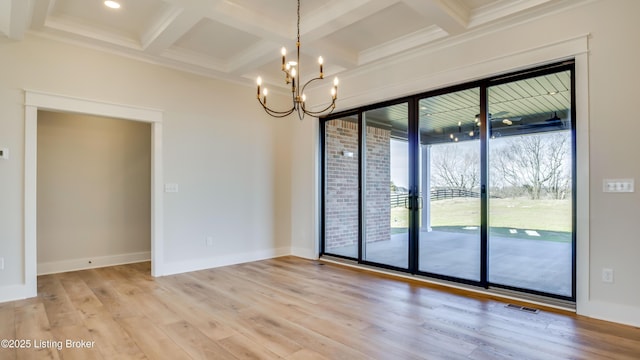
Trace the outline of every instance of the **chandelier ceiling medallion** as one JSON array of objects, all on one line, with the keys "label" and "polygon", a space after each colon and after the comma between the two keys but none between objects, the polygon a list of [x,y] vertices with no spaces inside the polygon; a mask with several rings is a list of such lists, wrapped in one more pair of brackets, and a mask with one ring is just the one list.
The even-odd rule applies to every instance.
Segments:
[{"label": "chandelier ceiling medallion", "polygon": [[301,84],[300,51],[300,0],[297,1],[297,31],[296,54],[297,56],[295,61],[286,61],[286,47],[281,48],[282,60],[282,70],[285,74],[285,83],[290,86],[292,95],[292,103],[291,108],[283,111],[273,110],[267,106],[267,99],[268,91],[266,87],[261,90],[262,82],[262,77],[257,77],[257,99],[263,108],[269,115],[279,118],[285,117],[296,111],[301,121],[305,115],[316,116],[316,117],[330,114],[335,108],[335,103],[337,99],[338,77],[335,78],[331,90],[331,102],[326,108],[317,111],[313,111],[306,108],[306,96],[304,92],[306,87],[314,81],[324,79],[323,64],[323,59],[321,55],[318,59],[319,67],[319,76],[308,81],[303,85]]}]

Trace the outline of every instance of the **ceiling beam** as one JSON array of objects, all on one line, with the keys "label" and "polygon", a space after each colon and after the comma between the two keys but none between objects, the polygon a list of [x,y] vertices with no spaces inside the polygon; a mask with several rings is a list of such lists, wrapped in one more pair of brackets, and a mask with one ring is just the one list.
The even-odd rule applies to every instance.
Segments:
[{"label": "ceiling beam", "polygon": [[247,49],[240,54],[232,58],[228,63],[228,71],[238,75],[246,75],[250,71],[255,70],[268,63],[278,58],[279,54],[279,49],[282,44],[278,44],[274,42],[263,40]]},{"label": "ceiling beam", "polygon": [[291,19],[291,21],[286,23],[265,16],[258,11],[251,8],[246,8],[228,1],[219,1],[209,8],[206,14],[207,17],[217,22],[264,39],[270,41],[280,43],[291,39],[291,30],[295,25],[295,19]]},{"label": "ceiling beam", "polygon": [[321,53],[328,63],[342,69],[352,68],[358,65],[359,56],[357,52],[338,47],[323,40],[327,36],[366,18],[401,1],[399,0],[334,0],[301,19],[300,27],[302,47],[300,51],[307,55],[315,56]]},{"label": "ceiling beam", "polygon": [[334,0],[301,20],[301,36],[308,41],[314,41],[349,26],[374,14],[401,1],[399,0],[352,0],[348,1],[340,0]]},{"label": "ceiling beam", "polygon": [[32,10],[34,6],[34,0],[10,0],[9,7],[9,18],[4,20],[7,21],[6,26],[6,34],[9,39],[15,40],[19,40],[23,39],[24,35],[30,26]]},{"label": "ceiling beam", "polygon": [[0,31],[3,35],[8,36],[10,23],[10,8],[11,4],[9,1],[5,0],[0,0]]},{"label": "ceiling beam", "polygon": [[220,1],[210,7],[207,13],[207,17],[214,21],[218,22],[255,36],[262,39],[259,43],[230,59],[227,64],[226,68],[228,72],[241,76],[247,76],[247,73],[258,68],[275,59],[279,56],[279,50],[282,45],[292,41],[295,37],[295,17],[289,22],[285,23],[266,17],[258,11],[251,8],[246,8],[236,4],[226,1]]},{"label": "ceiling beam", "polygon": [[459,0],[403,0],[405,4],[410,7],[430,22],[434,23],[445,31],[450,35],[454,35],[462,33],[467,30],[471,16],[471,11]]},{"label": "ceiling beam", "polygon": [[199,8],[185,8],[174,6],[167,10],[159,20],[145,31],[140,40],[143,50],[148,53],[155,54],[160,54],[164,51],[169,48],[200,21],[203,19],[203,15]]},{"label": "ceiling beam", "polygon": [[50,13],[51,9],[54,7],[57,0],[35,0],[34,5],[32,11],[30,28],[39,30],[44,28],[46,21],[47,17]]},{"label": "ceiling beam", "polygon": [[[315,41],[331,33],[362,19],[401,0],[335,0],[315,11],[310,17],[301,19],[301,52],[308,55],[317,55],[318,49],[322,49],[322,54],[333,64],[345,69],[357,65],[357,53],[337,48]],[[278,23],[274,20],[269,19],[251,9],[242,8],[237,5],[227,2],[218,4],[215,8],[215,13],[211,15],[215,20],[265,39],[259,45],[240,54],[229,62],[229,70],[240,75],[246,75],[248,71],[258,68],[277,58],[280,46],[288,44],[295,44],[295,16],[286,24]]]},{"label": "ceiling beam", "polygon": [[554,0],[521,0],[516,2],[504,2],[498,1],[484,6],[476,10],[470,20],[469,25],[470,28],[504,18],[510,17],[518,13],[541,7],[545,5],[552,4]]}]

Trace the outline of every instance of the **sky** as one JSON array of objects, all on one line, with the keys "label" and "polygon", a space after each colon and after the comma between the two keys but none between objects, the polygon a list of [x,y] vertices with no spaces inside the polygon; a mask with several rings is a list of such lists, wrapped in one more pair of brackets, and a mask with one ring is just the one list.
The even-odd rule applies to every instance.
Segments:
[{"label": "sky", "polygon": [[408,188],[408,142],[399,140],[391,139],[390,146],[390,154],[391,180],[396,186]]}]

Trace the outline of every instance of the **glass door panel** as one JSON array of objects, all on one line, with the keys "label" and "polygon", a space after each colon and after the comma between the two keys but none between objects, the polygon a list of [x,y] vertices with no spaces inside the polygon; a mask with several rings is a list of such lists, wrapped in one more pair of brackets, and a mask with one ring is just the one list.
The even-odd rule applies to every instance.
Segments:
[{"label": "glass door panel", "polygon": [[419,100],[419,206],[419,271],[475,281],[480,281],[481,240],[480,154],[480,129],[481,123],[478,117],[480,111],[479,88],[474,88]]},{"label": "glass door panel", "polygon": [[573,267],[573,180],[572,176],[573,162],[572,146],[571,75],[570,70],[503,84],[488,88],[488,110],[490,114],[489,165],[489,254],[488,281],[493,284],[568,297],[572,297]]},{"label": "glass door panel", "polygon": [[324,155],[325,161],[324,170],[324,253],[353,258],[358,258],[359,218],[359,147],[358,143],[359,129],[357,116],[325,121],[324,126]]},{"label": "glass door panel", "polygon": [[407,132],[408,128],[408,107],[407,102],[364,112],[363,116],[365,127],[363,138],[365,145],[363,212],[364,219],[363,260],[405,269],[408,269],[409,219],[409,172]]}]

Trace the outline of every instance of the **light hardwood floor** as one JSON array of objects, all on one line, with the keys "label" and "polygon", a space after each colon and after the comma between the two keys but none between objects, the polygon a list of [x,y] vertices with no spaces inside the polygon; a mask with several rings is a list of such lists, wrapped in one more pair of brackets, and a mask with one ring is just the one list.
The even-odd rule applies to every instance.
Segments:
[{"label": "light hardwood floor", "polygon": [[[362,359],[640,359],[640,329],[552,311],[542,311],[536,314],[506,308],[504,302],[460,291],[456,291],[293,257],[273,259],[160,278],[150,277],[150,263],[136,264],[38,277],[38,298],[0,304],[0,339],[30,339],[31,349],[0,349],[0,359]],[[66,349],[66,339],[94,341],[90,349]],[[61,351],[56,348],[57,340],[64,342]],[[37,349],[32,348],[35,343],[47,340]]]}]

